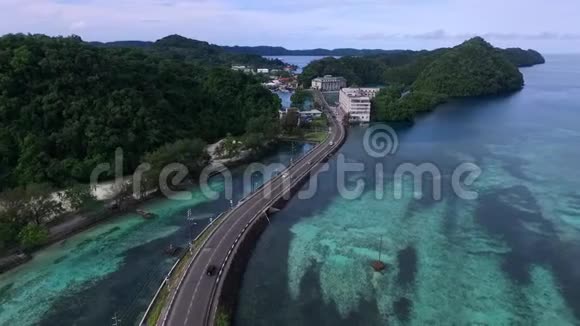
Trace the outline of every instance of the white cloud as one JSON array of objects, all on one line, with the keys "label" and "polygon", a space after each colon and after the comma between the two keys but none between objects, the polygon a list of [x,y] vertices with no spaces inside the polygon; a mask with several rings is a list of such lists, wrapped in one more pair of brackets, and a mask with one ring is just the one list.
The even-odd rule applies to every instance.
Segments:
[{"label": "white cloud", "polygon": [[474,35],[481,35],[502,44],[512,42],[516,45],[544,48],[580,50],[580,46],[566,41],[579,39],[580,27],[575,21],[580,5],[576,0],[559,0],[557,5],[543,0],[489,0],[485,1],[475,0],[355,0],[335,1],[285,0],[269,1],[245,0],[0,0],[0,34],[15,32],[33,32],[53,35],[70,33],[75,31],[87,40],[154,39],[175,33],[220,44],[261,45],[280,45],[292,48],[332,47],[421,48],[448,46]]}]

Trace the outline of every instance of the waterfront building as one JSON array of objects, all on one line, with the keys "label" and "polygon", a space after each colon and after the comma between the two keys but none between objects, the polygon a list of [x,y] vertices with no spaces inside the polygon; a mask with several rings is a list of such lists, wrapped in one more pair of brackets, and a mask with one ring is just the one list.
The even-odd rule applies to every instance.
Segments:
[{"label": "waterfront building", "polygon": [[320,90],[321,91],[338,91],[342,88],[346,87],[346,79],[342,77],[334,77],[330,75],[326,75],[326,76],[313,79],[311,88]]},{"label": "waterfront building", "polygon": [[350,123],[355,123],[359,122],[362,123],[370,122],[371,110],[371,101],[379,91],[379,88],[341,88],[339,96],[339,105],[344,114],[348,115]]}]

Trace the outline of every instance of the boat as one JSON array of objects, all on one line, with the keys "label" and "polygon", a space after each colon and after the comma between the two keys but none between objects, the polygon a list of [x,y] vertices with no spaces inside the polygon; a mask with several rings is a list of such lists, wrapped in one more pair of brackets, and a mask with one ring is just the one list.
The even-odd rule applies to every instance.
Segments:
[{"label": "boat", "polygon": [[172,244],[169,245],[169,246],[164,249],[165,253],[169,256],[178,256],[176,255],[180,252],[181,248]]},{"label": "boat", "polygon": [[150,219],[155,217],[155,214],[139,209],[138,210],[137,208],[136,213],[140,215],[144,218],[146,219]]},{"label": "boat", "polygon": [[379,255],[378,260],[375,260],[371,262],[371,265],[373,269],[377,272],[381,272],[385,270],[387,267],[387,266],[382,260],[381,262],[382,245],[383,241],[382,236],[381,236],[379,248]]},{"label": "boat", "polygon": [[381,261],[377,260],[376,260],[372,262],[371,265],[376,272],[380,272],[386,269],[387,268],[386,264]]}]

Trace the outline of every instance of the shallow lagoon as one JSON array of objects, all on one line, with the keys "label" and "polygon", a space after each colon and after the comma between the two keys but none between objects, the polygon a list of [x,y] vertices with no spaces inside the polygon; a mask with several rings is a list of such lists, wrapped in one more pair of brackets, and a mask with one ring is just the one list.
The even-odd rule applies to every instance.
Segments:
[{"label": "shallow lagoon", "polygon": [[[158,200],[146,205],[145,209],[159,216],[148,221],[135,214],[128,214],[101,224],[35,254],[33,260],[0,276],[0,325],[92,325],[99,326],[111,324],[111,319],[116,313],[125,325],[137,323],[164,277],[176,260],[164,255],[164,249],[170,244],[185,245],[190,237],[195,236],[214,217],[229,207],[229,202],[222,196],[216,200],[209,200],[195,187],[190,199],[183,201]],[[277,162],[288,164],[291,157],[301,156],[312,145],[294,144],[285,144],[261,161],[266,164]],[[233,169],[234,183],[234,200],[241,198],[243,167]],[[224,189],[223,180],[217,177],[212,180],[211,187],[218,192]],[[193,222],[186,221],[187,212],[191,208]],[[256,185],[262,181],[255,178]]]},{"label": "shallow lagoon", "polygon": [[[366,128],[352,128],[342,152],[348,161],[365,163],[366,171],[349,174],[347,179],[352,187],[358,178],[366,182],[365,193],[356,200],[343,199],[337,191],[335,178],[336,160],[331,160],[331,171],[320,176],[320,189],[315,197],[309,200],[294,199],[273,221],[260,240],[246,272],[235,325],[340,325],[429,324],[456,325],[477,324],[572,325],[580,323],[580,185],[580,56],[550,56],[546,65],[523,69],[527,85],[523,91],[509,96],[452,102],[421,118],[414,126],[396,126],[400,144],[397,154],[379,159],[369,157],[361,146]],[[392,174],[398,165],[406,162],[435,164],[442,172],[442,200],[431,200],[431,183],[427,181],[422,189],[414,189],[407,178],[403,185],[403,199],[394,199]],[[458,164],[468,161],[477,164],[484,172],[471,189],[477,191],[479,198],[473,201],[460,200],[449,187],[451,173]],[[390,267],[382,274],[372,271],[369,262],[377,257],[381,237],[383,241],[382,258]],[[378,162],[384,164],[386,173],[377,187],[374,168]],[[376,188],[384,189],[384,199],[376,199]],[[416,192],[426,195],[421,201],[412,197]],[[269,309],[272,302],[276,302],[276,309]]]}]

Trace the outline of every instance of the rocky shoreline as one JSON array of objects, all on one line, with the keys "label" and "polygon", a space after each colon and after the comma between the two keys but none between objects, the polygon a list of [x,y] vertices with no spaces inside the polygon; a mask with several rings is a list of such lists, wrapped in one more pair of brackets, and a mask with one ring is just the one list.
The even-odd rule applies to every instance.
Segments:
[{"label": "rocky shoreline", "polygon": [[[138,200],[134,199],[125,204],[123,210],[112,210],[106,209],[109,200],[102,200],[103,208],[94,211],[70,214],[69,216],[65,217],[63,222],[57,224],[49,227],[50,236],[48,241],[44,245],[37,248],[30,252],[25,252],[18,249],[13,249],[7,253],[0,257],[0,274],[4,273],[17,267],[33,259],[35,253],[58,242],[63,241],[98,224],[107,220],[118,217],[139,209],[141,206],[154,200],[163,200],[163,195],[157,191],[148,196]],[[229,158],[217,158],[214,153],[216,147],[220,142],[208,146],[208,151],[212,159],[210,164],[214,164],[231,168],[252,162],[261,158],[274,148],[278,142],[272,142],[264,146],[262,150],[255,152],[245,150],[235,157]],[[183,182],[180,187],[194,187],[195,181],[190,179]]]}]

